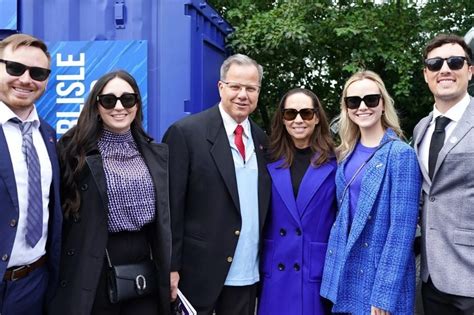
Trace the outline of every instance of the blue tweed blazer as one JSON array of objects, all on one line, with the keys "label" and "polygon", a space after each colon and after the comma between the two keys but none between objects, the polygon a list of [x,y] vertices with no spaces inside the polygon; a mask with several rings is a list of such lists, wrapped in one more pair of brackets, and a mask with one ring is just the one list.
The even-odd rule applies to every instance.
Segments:
[{"label": "blue tweed blazer", "polygon": [[339,211],[331,231],[325,263],[321,288],[321,295],[334,302],[333,311],[356,314],[370,314],[371,305],[388,311],[392,314],[413,314],[415,291],[415,263],[413,244],[416,228],[421,182],[421,175],[414,149],[397,138],[393,130],[387,129],[381,143],[394,139],[381,147],[367,164],[363,175],[357,209],[351,226],[349,226],[349,194],[347,193],[341,202],[342,194],[347,183],[344,174],[344,169],[347,159],[337,166],[336,183]]}]

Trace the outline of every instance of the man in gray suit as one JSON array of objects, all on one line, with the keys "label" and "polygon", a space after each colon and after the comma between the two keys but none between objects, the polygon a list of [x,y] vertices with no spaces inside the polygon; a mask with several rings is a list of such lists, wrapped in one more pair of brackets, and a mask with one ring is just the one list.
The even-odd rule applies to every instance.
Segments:
[{"label": "man in gray suit", "polygon": [[425,64],[424,77],[434,97],[435,103],[432,112],[418,123],[414,130],[414,143],[424,178],[422,192],[423,196],[422,223],[422,261],[421,270],[423,303],[425,314],[473,314],[474,310],[474,100],[467,92],[468,82],[472,76],[472,52],[461,37],[443,34],[437,36],[429,42],[424,51]]}]

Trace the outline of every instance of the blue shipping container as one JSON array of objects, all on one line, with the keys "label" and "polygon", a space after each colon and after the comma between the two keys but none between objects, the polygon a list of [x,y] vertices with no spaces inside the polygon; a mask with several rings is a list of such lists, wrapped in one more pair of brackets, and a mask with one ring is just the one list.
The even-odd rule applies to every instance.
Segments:
[{"label": "blue shipping container", "polygon": [[[55,127],[59,135],[63,134],[69,125],[74,123],[81,105],[80,100],[86,97],[91,84],[102,74],[113,69],[122,68],[132,73],[139,82],[146,101],[146,111],[145,124],[149,133],[159,141],[170,124],[186,115],[198,112],[215,104],[219,99],[217,87],[220,66],[226,56],[224,37],[232,31],[231,26],[217,14],[215,10],[204,1],[190,0],[90,0],[86,1],[68,0],[0,0],[0,39],[17,32],[31,34],[46,41],[52,53],[52,75],[48,84],[48,91],[37,104],[41,113]],[[68,61],[77,67],[65,67]]]}]

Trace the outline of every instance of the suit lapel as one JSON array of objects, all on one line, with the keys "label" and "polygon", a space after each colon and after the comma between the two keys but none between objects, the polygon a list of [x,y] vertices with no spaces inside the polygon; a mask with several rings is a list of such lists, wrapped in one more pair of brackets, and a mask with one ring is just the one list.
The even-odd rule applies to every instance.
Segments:
[{"label": "suit lapel", "polygon": [[474,101],[471,101],[465,112],[462,116],[457,125],[450,136],[446,141],[439,153],[436,165],[433,174],[433,179],[436,175],[436,174],[447,155],[469,131],[471,129],[474,127]]},{"label": "suit lapel", "polygon": [[52,129],[48,129],[44,127],[45,121],[41,119],[40,122],[40,126],[39,130],[41,134],[47,150],[48,154],[52,167],[53,176],[53,180],[52,185],[59,185],[59,166],[57,154],[56,149],[56,137]]},{"label": "suit lapel", "polygon": [[259,226],[262,231],[265,220],[267,212],[269,207],[269,203],[271,191],[271,184],[270,177],[267,171],[266,165],[267,161],[265,155],[266,138],[260,139],[257,135],[256,131],[257,125],[253,121],[249,119],[251,130],[252,137],[254,144],[254,150],[256,155],[258,167],[258,191],[259,213]]},{"label": "suit lapel", "polygon": [[303,216],[309,204],[313,197],[329,175],[335,167],[333,163],[326,163],[316,168],[310,165],[307,170],[301,182],[298,193],[296,203],[300,213],[300,217],[304,217]]},{"label": "suit lapel", "polygon": [[99,193],[102,199],[103,209],[106,209],[105,213],[108,213],[108,205],[107,188],[105,172],[104,172],[102,159],[100,153],[99,155],[98,150],[96,154],[86,156],[86,162],[89,168],[95,183],[96,183]]},{"label": "suit lapel", "polygon": [[268,169],[271,177],[273,185],[283,201],[286,207],[296,222],[300,222],[300,215],[296,205],[296,203],[293,191],[291,177],[289,168],[285,167],[278,167],[282,164],[283,160],[279,160],[268,165]]},{"label": "suit lapel", "polygon": [[13,205],[18,212],[19,207],[17,194],[16,183],[14,175],[13,167],[8,147],[2,126],[0,124],[0,177],[2,177],[4,181],[9,194]]},{"label": "suit lapel", "polygon": [[211,144],[210,153],[215,163],[217,168],[221,175],[226,186],[237,209],[240,214],[240,204],[238,196],[237,182],[235,172],[235,168],[229,142],[218,107],[216,106],[208,112],[210,116],[208,122],[207,139]]},{"label": "suit lapel", "polygon": [[420,162],[420,168],[423,176],[426,181],[427,182],[431,184],[431,180],[429,176],[428,171],[425,167],[421,162],[421,155],[420,157],[421,152],[419,151],[422,140],[423,139],[432,119],[433,114],[432,112],[420,122],[419,130],[418,133],[415,138],[415,142],[413,146],[417,156]]}]

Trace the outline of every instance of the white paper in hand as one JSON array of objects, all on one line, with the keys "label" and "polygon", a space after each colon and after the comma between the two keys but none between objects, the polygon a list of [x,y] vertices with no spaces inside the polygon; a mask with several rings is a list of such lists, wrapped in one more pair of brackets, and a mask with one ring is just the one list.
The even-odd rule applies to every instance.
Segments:
[{"label": "white paper in hand", "polygon": [[197,315],[197,313],[193,306],[191,304],[186,298],[182,292],[178,289],[177,306],[178,314],[183,315]]}]

